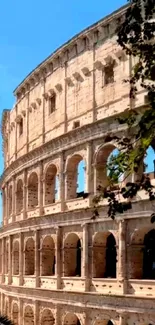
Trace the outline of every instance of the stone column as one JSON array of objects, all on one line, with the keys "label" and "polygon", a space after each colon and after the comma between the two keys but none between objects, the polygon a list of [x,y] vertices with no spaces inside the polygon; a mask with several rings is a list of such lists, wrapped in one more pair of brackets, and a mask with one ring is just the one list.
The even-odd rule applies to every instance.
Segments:
[{"label": "stone column", "polygon": [[88,224],[84,224],[83,227],[83,242],[82,259],[82,277],[86,278],[85,279],[85,291],[88,291],[89,290],[89,286],[88,269]]},{"label": "stone column", "polygon": [[62,264],[61,253],[61,229],[59,226],[58,229],[56,231],[56,246],[55,250],[56,262],[56,268],[57,284],[57,289],[60,289],[61,287],[61,273],[62,267],[61,262]]},{"label": "stone column", "polygon": [[8,214],[7,205],[8,200],[7,191],[7,185],[4,190],[5,192],[5,202],[2,203],[4,204],[5,203],[4,209],[4,213],[5,213],[3,222],[5,222],[2,224],[6,225],[7,223],[7,212]]},{"label": "stone column", "polygon": [[119,220],[119,241],[118,254],[117,258],[118,262],[118,266],[117,275],[118,280],[122,286],[122,293],[126,293],[126,262],[127,264],[126,257],[126,224],[125,220],[121,220],[120,222]]},{"label": "stone column", "polygon": [[125,312],[121,312],[119,318],[119,325],[127,325],[127,313]]},{"label": "stone column", "polygon": [[39,210],[39,214],[41,217],[44,213],[43,202],[43,162],[41,162],[40,165],[39,181],[38,188],[38,200]]},{"label": "stone column", "polygon": [[24,267],[23,268],[24,264],[24,240],[22,231],[19,235],[19,285],[21,286],[23,285]]},{"label": "stone column", "polygon": [[24,323],[24,318],[23,315],[24,317],[23,312],[23,303],[22,299],[19,299],[19,314],[18,319],[19,325],[23,325]]},{"label": "stone column", "polygon": [[4,294],[2,293],[1,292],[1,296],[0,309],[0,314],[3,314],[3,298]]},{"label": "stone column", "polygon": [[8,191],[9,193],[8,188],[8,182],[6,185],[6,221],[5,225],[9,224],[8,223],[9,213],[9,198]]},{"label": "stone column", "polygon": [[12,297],[8,296],[8,315],[9,319],[12,319],[11,306],[11,298]]},{"label": "stone column", "polygon": [[35,233],[35,237],[34,235],[35,239],[35,271],[36,283],[36,287],[39,287],[39,283],[40,271],[40,247],[39,234],[39,230],[36,230]]},{"label": "stone column", "polygon": [[29,103],[30,105],[29,100],[29,87],[27,84],[26,95],[27,108],[26,111],[26,150],[28,154],[29,151]]},{"label": "stone column", "polygon": [[27,191],[28,193],[27,180],[27,170],[24,170],[24,177],[23,192],[23,219],[26,219],[27,218],[28,202],[28,196]]},{"label": "stone column", "polygon": [[45,116],[46,104],[46,100],[44,96],[45,92],[45,89],[46,79],[44,75],[44,72],[41,77],[40,83],[41,87],[41,89],[40,94],[42,98],[41,97],[42,101],[41,103],[42,109],[42,115],[43,113],[42,120],[42,143],[45,143]]},{"label": "stone column", "polygon": [[55,325],[60,325],[61,324],[61,320],[59,308],[59,307],[58,303],[56,306],[55,313]]},{"label": "stone column", "polygon": [[2,241],[2,283],[4,283],[5,275],[4,277],[5,271],[5,239],[3,236]]},{"label": "stone column", "polygon": [[16,120],[15,127],[15,145],[14,149],[15,155],[15,161],[17,158],[17,151],[18,149],[17,144],[18,138],[17,140],[18,134],[17,135],[18,127],[17,119],[18,111],[18,103],[16,103],[15,108],[15,122]]},{"label": "stone column", "polygon": [[12,282],[12,237],[13,236],[9,235],[9,249],[8,256],[9,254],[8,259],[8,284],[11,284]]},{"label": "stone column", "polygon": [[39,323],[39,305],[38,301],[35,301],[34,306],[34,325],[38,325]]},{"label": "stone column", "polygon": [[94,176],[93,178],[94,172],[94,167],[92,165],[92,158],[93,154],[92,151],[93,149],[92,144],[90,141],[87,145],[87,157],[86,174],[86,193],[87,191],[90,195],[90,201],[93,194],[94,188]]},{"label": "stone column", "polygon": [[64,209],[65,201],[65,175],[64,170],[65,166],[64,161],[64,155],[62,151],[60,158],[60,166],[59,181],[59,196],[61,203],[61,211],[62,211],[66,210]]},{"label": "stone column", "polygon": [[12,192],[12,222],[16,221],[15,220],[16,210],[16,188],[15,177],[13,177],[13,181]]},{"label": "stone column", "polygon": [[4,226],[5,214],[5,203],[6,205],[5,198],[6,198],[5,193],[5,188],[2,188],[2,214],[3,212],[2,217],[2,223]]}]

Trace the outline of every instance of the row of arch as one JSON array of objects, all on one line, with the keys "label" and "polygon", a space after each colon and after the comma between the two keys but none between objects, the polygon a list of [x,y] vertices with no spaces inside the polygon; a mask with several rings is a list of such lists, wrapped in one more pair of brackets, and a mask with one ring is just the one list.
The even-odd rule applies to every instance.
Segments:
[{"label": "row of arch", "polygon": [[[45,308],[40,314],[39,324],[42,325],[54,325],[55,323],[55,318],[51,309],[47,308]],[[27,305],[24,309],[24,313],[23,322],[24,325],[33,325],[34,323],[34,311],[32,306],[31,305]],[[80,320],[78,316],[74,313],[68,312],[63,319],[62,324],[65,325],[81,325],[82,322]],[[17,303],[13,301],[11,313],[11,318],[14,323],[14,325],[18,325],[19,323],[19,308]],[[113,325],[113,323],[111,320],[101,319],[95,321],[95,325]],[[9,316],[9,310],[8,301],[6,301],[5,306],[5,314]]]},{"label": "row of arch", "polygon": [[[49,308],[45,308],[41,313],[40,311],[39,320],[39,324],[42,325],[52,325],[56,324],[56,321],[53,313],[51,309]],[[68,312],[63,318],[62,320],[60,319],[59,323],[65,325],[82,325],[83,322],[77,314],[72,312]],[[34,325],[34,310],[32,306],[31,305],[27,305],[24,309],[23,321],[22,325]],[[22,323],[19,320],[19,316],[20,318],[18,304],[15,302],[13,302],[12,305],[11,318],[14,324],[14,325],[18,325]],[[100,317],[94,320],[94,325],[114,325],[114,322],[106,317],[105,318],[100,316]],[[8,317],[9,315],[8,301],[6,301],[5,306],[5,313]],[[149,324],[147,325],[151,325],[153,324]]]},{"label": "row of arch", "polygon": [[[80,154],[75,154],[67,161],[67,165],[65,171],[65,200],[72,199],[77,197],[82,196],[85,190],[86,180],[86,162]],[[58,167],[54,163],[50,163],[46,169],[44,176],[44,205],[54,204],[57,200],[60,200],[60,187],[61,187]],[[107,144],[100,147],[95,156],[95,165],[94,163],[96,174],[95,179],[95,183],[96,189],[99,185],[106,186],[108,181],[108,177],[107,162],[111,155],[115,155],[119,152],[113,144]],[[27,196],[27,206],[28,210],[37,207],[39,202],[39,178],[36,172],[32,172],[28,177]],[[16,213],[19,214],[23,210],[24,200],[24,194],[23,187],[24,189],[23,179],[18,179],[16,186]],[[8,189],[8,214],[11,215],[13,207],[13,187],[11,184]],[[149,169],[154,170],[153,161],[153,157],[152,152],[150,147],[148,151],[148,156],[146,154],[145,163],[146,165],[149,156],[152,162],[151,164],[149,160]],[[4,196],[4,210],[6,210],[6,198],[6,193]],[[120,178],[118,182],[122,179]]]},{"label": "row of arch", "polygon": [[[71,159],[70,165],[72,167],[68,168],[66,180],[66,187],[67,191],[66,195],[66,199],[76,198],[79,192],[84,192],[85,176],[85,165],[84,161],[81,156],[77,155]],[[46,171],[44,182],[44,195],[43,199],[44,201],[44,205],[49,205],[54,203],[60,200],[60,179],[57,167],[53,164],[51,164]],[[39,178],[36,172],[32,172],[28,178],[27,195],[27,207],[29,211],[39,205]],[[16,184],[15,199],[15,203],[16,209],[15,213],[18,214],[23,211],[24,203],[24,187],[23,180],[19,179]],[[14,194],[12,185],[10,185],[8,191],[8,215],[10,216],[13,211],[13,200]],[[7,197],[5,193],[4,198],[4,214],[6,217],[6,211]],[[77,166],[72,170],[69,169],[74,167],[73,166],[73,162],[76,158],[77,162]]]},{"label": "row of arch", "polygon": [[[94,246],[93,253],[94,259],[93,263],[94,267],[94,277],[116,277],[116,242],[114,236],[107,232],[106,237],[104,233],[99,233],[94,240]],[[73,276],[82,276],[82,265],[83,253],[82,244],[81,240],[78,235],[74,233],[70,233],[67,237],[64,243],[63,254],[62,258],[64,266],[63,272],[64,276],[72,277]],[[56,271],[56,253],[54,240],[51,235],[47,235],[44,239],[41,246],[40,253],[40,276],[51,276],[55,275]],[[34,239],[30,237],[26,240],[24,251],[24,275],[35,275],[35,243]],[[13,242],[12,255],[12,271],[13,275],[19,275],[19,241],[17,240]],[[9,270],[8,255],[8,245],[6,246],[5,263],[5,273],[7,274]]]},{"label": "row of arch", "polygon": [[[117,278],[117,249],[116,240],[113,234],[109,232],[106,233],[102,232],[97,232],[93,240],[93,246],[89,249],[92,249],[92,277],[97,278]],[[133,241],[130,247],[128,265],[130,265],[131,273],[131,278],[155,279],[155,229],[152,229],[147,232],[143,238],[136,235],[137,241],[133,238]],[[60,248],[60,261],[63,266],[63,276],[69,277],[82,276],[82,262],[84,258],[83,253],[82,241],[76,233],[69,233],[65,240],[62,251]],[[48,234],[43,240],[40,251],[40,276],[52,276],[56,274],[56,252],[54,239]],[[24,275],[35,275],[35,240],[31,237],[26,240],[24,251]],[[12,269],[13,275],[19,275],[19,241],[17,240],[13,243],[12,258]],[[7,244],[5,256],[5,273],[8,273],[8,246]]]}]

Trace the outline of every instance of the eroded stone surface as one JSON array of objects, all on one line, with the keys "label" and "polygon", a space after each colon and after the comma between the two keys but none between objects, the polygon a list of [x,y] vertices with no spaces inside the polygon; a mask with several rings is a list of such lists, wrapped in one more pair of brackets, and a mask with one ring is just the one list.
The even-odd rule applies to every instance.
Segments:
[{"label": "eroded stone surface", "polygon": [[[142,191],[134,201],[132,210],[113,221],[107,218],[107,203],[105,199],[101,205],[98,219],[92,219],[92,198],[98,185],[106,185],[107,179],[106,163],[110,154],[116,147],[116,143],[108,143],[108,136],[111,132],[123,136],[126,130],[115,119],[116,114],[121,113],[129,104],[129,86],[121,81],[129,76],[131,66],[128,59],[116,42],[115,29],[125,9],[124,8],[86,30],[66,44],[31,73],[15,90],[17,100],[13,110],[3,112],[2,128],[5,168],[1,181],[3,200],[3,227],[0,231],[0,311],[12,318],[17,325],[58,325],[62,324],[69,325],[110,325],[115,324],[128,325],[155,324],[155,278],[151,269],[154,260],[149,261],[146,251],[150,249],[150,241],[154,240],[155,227],[150,223],[151,205],[146,194]],[[78,163],[84,161],[84,174],[83,181],[85,188],[83,193],[78,192],[77,183]],[[145,105],[145,95],[140,88],[135,104],[140,107]]]}]

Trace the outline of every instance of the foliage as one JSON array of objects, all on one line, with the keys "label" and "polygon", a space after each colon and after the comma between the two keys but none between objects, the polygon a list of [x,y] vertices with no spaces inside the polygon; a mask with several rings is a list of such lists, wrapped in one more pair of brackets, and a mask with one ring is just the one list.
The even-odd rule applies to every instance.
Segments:
[{"label": "foliage", "polygon": [[14,325],[12,321],[6,316],[2,315],[0,315],[0,325]]},{"label": "foliage", "polygon": [[[107,167],[109,171],[109,186],[105,188],[100,186],[97,190],[97,194],[94,198],[94,216],[97,210],[96,207],[103,198],[108,198],[109,208],[108,215],[114,220],[116,213],[122,213],[132,208],[132,199],[137,195],[138,191],[142,189],[148,192],[150,200],[155,200],[155,194],[149,178],[145,173],[146,167],[143,162],[147,150],[150,145],[155,149],[155,18],[155,0],[131,0],[126,12],[125,17],[117,29],[118,43],[129,57],[130,63],[134,61],[135,63],[128,80],[123,81],[128,82],[130,86],[130,107],[126,108],[124,114],[117,119],[119,123],[128,125],[128,130],[123,138],[114,136],[120,150],[118,154],[110,157]],[[146,91],[148,104],[141,108],[136,109],[136,98],[138,91]],[[111,186],[117,182],[120,178],[124,177],[124,181],[128,179],[133,174],[135,175],[134,182],[128,181],[125,186],[121,185],[125,182],[120,184],[118,191],[111,190]],[[141,167],[142,172],[138,173]],[[150,221],[154,222],[155,217]],[[124,203],[120,197],[124,199]]]}]

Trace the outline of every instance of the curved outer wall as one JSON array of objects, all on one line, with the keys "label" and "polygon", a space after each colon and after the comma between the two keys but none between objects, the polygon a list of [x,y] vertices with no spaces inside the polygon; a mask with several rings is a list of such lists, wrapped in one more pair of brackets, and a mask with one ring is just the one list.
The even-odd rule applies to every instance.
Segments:
[{"label": "curved outer wall", "polygon": [[[129,97],[129,85],[121,81],[129,76],[133,62],[129,59],[117,45],[115,31],[117,25],[127,9],[124,7],[78,35],[59,49],[33,71],[25,79],[15,90],[16,102],[12,110],[4,110],[2,121],[3,147],[5,167],[1,180],[1,186],[3,198],[3,226],[0,232],[0,310],[14,320],[15,324],[37,325],[66,324],[70,325],[105,324],[141,324],[153,324],[155,317],[155,280],[142,279],[142,267],[143,261],[142,250],[145,234],[154,229],[149,218],[152,209],[145,193],[140,193],[140,200],[135,201],[131,211],[114,221],[107,219],[107,201],[102,202],[98,219],[92,219],[92,198],[98,186],[106,183],[106,173],[105,164],[115,145],[107,142],[107,137],[111,132],[123,136],[126,131],[117,122],[115,117],[131,104]],[[77,168],[80,161],[84,162],[84,174],[85,194],[77,192]],[[144,107],[145,95],[140,88],[135,103],[136,107]],[[110,273],[111,262],[116,272]],[[109,265],[107,251],[111,252]]]}]

